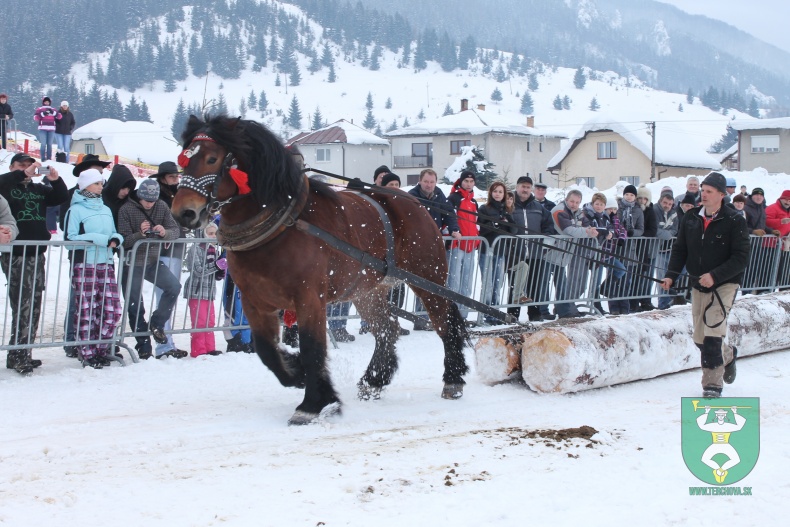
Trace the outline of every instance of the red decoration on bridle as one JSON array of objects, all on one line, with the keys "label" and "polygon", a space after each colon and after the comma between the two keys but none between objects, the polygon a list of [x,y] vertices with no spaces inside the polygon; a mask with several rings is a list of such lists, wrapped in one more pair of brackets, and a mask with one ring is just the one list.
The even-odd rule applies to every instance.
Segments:
[{"label": "red decoration on bridle", "polygon": [[248,174],[234,167],[229,169],[229,174],[235,183],[238,188],[240,194],[247,194],[251,192],[251,189],[249,185],[249,181]]},{"label": "red decoration on bridle", "polygon": [[186,149],[179,154],[177,162],[180,167],[185,168],[187,167],[190,159],[199,151],[200,145],[193,144],[199,141],[204,141],[217,142],[212,138],[204,133],[200,133],[195,135],[190,144],[190,148]]}]

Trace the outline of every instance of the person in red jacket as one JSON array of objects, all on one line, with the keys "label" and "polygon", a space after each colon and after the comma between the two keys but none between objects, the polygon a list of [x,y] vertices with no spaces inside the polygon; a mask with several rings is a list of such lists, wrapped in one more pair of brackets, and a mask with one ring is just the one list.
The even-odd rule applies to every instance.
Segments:
[{"label": "person in red jacket", "polygon": [[767,230],[771,233],[781,237],[783,250],[779,260],[779,266],[776,281],[777,285],[786,286],[790,284],[790,195],[790,190],[784,190],[776,203],[765,208],[765,222]]},{"label": "person in red jacket", "polygon": [[[469,297],[472,292],[474,269],[477,259],[474,254],[480,244],[480,240],[453,240],[448,251],[448,257],[449,267],[447,283],[448,288],[465,296]],[[475,179],[474,173],[465,169],[454,184],[448,199],[455,211],[461,236],[466,237],[476,237],[480,234],[477,222],[478,212],[478,205],[474,197]],[[466,306],[458,305],[462,315],[465,319],[469,313]]]}]

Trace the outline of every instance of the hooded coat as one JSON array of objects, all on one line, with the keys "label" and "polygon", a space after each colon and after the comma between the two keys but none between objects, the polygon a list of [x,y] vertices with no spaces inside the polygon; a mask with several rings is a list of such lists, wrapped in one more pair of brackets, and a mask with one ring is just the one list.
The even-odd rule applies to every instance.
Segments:
[{"label": "hooded coat", "polygon": [[[120,209],[128,200],[130,195],[132,195],[136,186],[136,181],[130,170],[125,165],[115,165],[102,191],[102,199],[104,203],[111,211],[116,228],[118,225],[118,217]],[[131,190],[124,199],[118,198],[118,194],[124,188],[128,188]]]},{"label": "hooded coat", "polygon": [[113,264],[113,250],[109,247],[110,241],[115,240],[119,247],[123,242],[123,237],[118,233],[110,210],[102,201],[101,197],[89,198],[78,191],[73,194],[71,205],[66,215],[66,231],[68,239],[72,241],[84,241],[92,243],[83,250],[70,246],[69,250],[73,250],[73,263],[85,263],[89,265],[106,264]]}]

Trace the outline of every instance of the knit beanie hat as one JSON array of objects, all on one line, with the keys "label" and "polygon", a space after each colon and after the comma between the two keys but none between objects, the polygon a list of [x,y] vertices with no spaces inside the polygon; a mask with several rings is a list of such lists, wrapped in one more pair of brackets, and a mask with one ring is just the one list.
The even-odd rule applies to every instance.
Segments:
[{"label": "knit beanie hat", "polygon": [[99,182],[103,182],[104,180],[103,174],[97,169],[88,169],[81,172],[78,178],[78,184],[79,190],[83,190],[92,184]]},{"label": "knit beanie hat", "polygon": [[710,186],[714,188],[723,194],[727,194],[726,187],[726,178],[721,174],[717,172],[712,172],[706,176],[706,178],[702,181],[701,186],[705,185]]},{"label": "knit beanie hat", "polygon": [[374,174],[374,180],[382,173],[387,173],[391,172],[389,168],[385,165],[382,165],[375,169]]},{"label": "knit beanie hat", "polygon": [[637,194],[637,190],[635,186],[630,184],[624,188],[623,193],[624,194],[628,194],[628,193],[632,194],[636,196]]},{"label": "knit beanie hat", "polygon": [[618,205],[616,197],[610,196],[608,197],[607,198],[606,205],[605,209],[613,209],[617,210],[618,209]]},{"label": "knit beanie hat", "polygon": [[137,189],[137,196],[139,199],[151,202],[155,202],[159,199],[160,191],[160,185],[155,179],[146,179],[142,181]]},{"label": "knit beanie hat", "polygon": [[382,177],[381,186],[387,186],[388,183],[393,181],[397,181],[400,186],[401,182],[401,181],[398,175],[392,173],[388,173]]}]

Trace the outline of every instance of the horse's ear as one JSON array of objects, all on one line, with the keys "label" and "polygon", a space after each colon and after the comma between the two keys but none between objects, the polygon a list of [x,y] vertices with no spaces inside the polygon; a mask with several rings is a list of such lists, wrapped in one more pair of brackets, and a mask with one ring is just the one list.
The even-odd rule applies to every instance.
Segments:
[{"label": "horse's ear", "polygon": [[193,114],[192,113],[189,117],[187,125],[190,126],[201,123],[201,120]]},{"label": "horse's ear", "polygon": [[234,130],[239,123],[240,123],[242,119],[240,115],[239,117],[238,117],[230,123],[230,127],[229,125],[230,130]]}]

